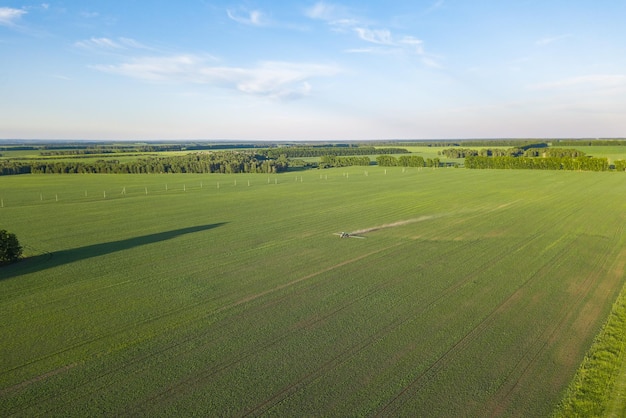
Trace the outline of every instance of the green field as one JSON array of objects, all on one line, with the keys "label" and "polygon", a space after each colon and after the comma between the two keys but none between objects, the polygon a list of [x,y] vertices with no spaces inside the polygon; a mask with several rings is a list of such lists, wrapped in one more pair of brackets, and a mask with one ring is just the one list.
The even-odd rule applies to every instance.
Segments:
[{"label": "green field", "polygon": [[[624,285],[626,184],[621,173],[446,169],[350,168],[270,175],[11,175],[0,179],[0,227],[15,233],[25,247],[26,260],[0,268],[0,415],[89,416],[93,415],[202,416],[270,415],[275,416],[547,416],[555,408]],[[339,239],[334,232],[362,230],[366,239]]]}]

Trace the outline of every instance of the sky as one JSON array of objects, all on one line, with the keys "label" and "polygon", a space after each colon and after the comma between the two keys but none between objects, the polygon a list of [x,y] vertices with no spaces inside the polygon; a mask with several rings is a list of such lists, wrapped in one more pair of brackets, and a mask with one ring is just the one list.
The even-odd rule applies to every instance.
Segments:
[{"label": "sky", "polygon": [[621,0],[473,0],[303,1],[107,0],[73,0],[38,2],[0,0],[0,139],[181,140],[352,140],[499,138],[595,138],[626,137],[626,2]]}]

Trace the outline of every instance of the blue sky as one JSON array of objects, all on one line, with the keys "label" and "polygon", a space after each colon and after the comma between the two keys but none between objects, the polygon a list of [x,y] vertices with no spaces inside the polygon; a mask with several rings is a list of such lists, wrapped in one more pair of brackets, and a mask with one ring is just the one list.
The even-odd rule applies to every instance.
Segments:
[{"label": "blue sky", "polygon": [[0,138],[149,140],[154,139],[324,140],[489,138],[626,137],[626,2],[620,0],[570,1],[553,0],[299,1],[137,1],[139,0],[0,2]]}]

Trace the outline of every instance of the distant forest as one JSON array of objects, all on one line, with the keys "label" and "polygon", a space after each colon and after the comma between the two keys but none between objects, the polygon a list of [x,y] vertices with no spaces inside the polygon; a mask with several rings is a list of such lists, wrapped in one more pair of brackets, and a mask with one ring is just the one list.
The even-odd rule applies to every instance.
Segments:
[{"label": "distant forest", "polygon": [[[307,163],[301,160],[296,160],[297,157],[322,157],[322,167],[329,167],[360,165],[370,165],[370,159],[363,155],[387,153],[409,153],[405,148],[391,148],[377,149],[373,147],[279,147],[252,151],[248,150],[237,151],[197,152],[184,155],[164,156],[150,156],[130,162],[121,162],[116,159],[98,159],[94,161],[77,158],[58,160],[53,158],[0,161],[0,175],[33,174],[51,174],[88,173],[98,174],[189,173],[276,173],[285,171],[290,167],[318,167],[318,163]],[[60,150],[40,153],[41,155],[74,156],[98,154],[103,149],[93,148]],[[131,152],[138,152],[134,147]]]},{"label": "distant forest", "polygon": [[452,148],[441,151],[440,154],[450,158],[464,158],[464,167],[471,169],[529,169],[554,170],[601,171],[613,170],[626,171],[626,160],[615,160],[612,167],[606,158],[595,158],[586,156],[584,152],[575,149],[561,148],[541,148],[529,147],[525,149],[521,148],[497,149],[484,148],[480,149]]},{"label": "distant forest", "polygon": [[[465,158],[464,167],[471,169],[529,169],[552,170],[602,171],[607,171],[611,168],[606,158],[598,158],[584,157],[580,158],[566,157],[547,157],[543,158],[523,157],[501,156],[490,157],[484,156],[469,156]],[[614,163],[614,168],[619,171],[623,171],[626,166],[625,161],[621,160]]]},{"label": "distant forest", "polygon": [[[405,148],[392,146],[384,147],[349,143],[266,146],[262,148],[257,144],[71,144],[9,144],[0,147],[1,151],[38,151],[38,156],[0,159],[0,175],[32,174],[105,173],[278,173],[293,169],[356,166],[367,166],[373,163],[369,156],[376,156],[375,164],[387,167],[423,167],[462,166],[458,163],[443,162],[438,158],[426,158],[412,154]],[[521,140],[489,140],[396,142],[403,145],[446,147],[436,153],[449,159],[464,159],[464,167],[471,169],[533,169],[599,171],[613,170],[626,172],[626,161],[618,160],[610,164],[606,158],[593,158],[574,148],[564,148],[579,146],[626,146],[626,140],[563,140],[541,141]],[[126,162],[115,159],[116,155],[137,158]],[[185,155],[167,155],[173,151],[191,151]],[[319,158],[319,162],[301,159]],[[383,145],[395,144],[392,140]]]},{"label": "distant forest", "polygon": [[63,174],[72,173],[115,174],[170,173],[278,173],[286,170],[288,166],[287,159],[270,160],[256,154],[227,151],[216,153],[195,153],[179,156],[160,156],[144,158],[140,158],[135,161],[123,163],[118,160],[102,160],[90,161],[86,160],[56,161],[52,160],[6,161],[0,162],[0,175],[23,174],[31,173]]}]

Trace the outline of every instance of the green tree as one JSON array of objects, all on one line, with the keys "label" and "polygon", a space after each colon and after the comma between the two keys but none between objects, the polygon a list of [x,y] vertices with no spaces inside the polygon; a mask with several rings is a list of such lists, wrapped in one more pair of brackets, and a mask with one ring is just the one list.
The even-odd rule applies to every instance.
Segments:
[{"label": "green tree", "polygon": [[21,257],[22,253],[22,248],[19,243],[15,234],[9,232],[5,230],[0,230],[0,263],[9,263],[17,261]]}]

